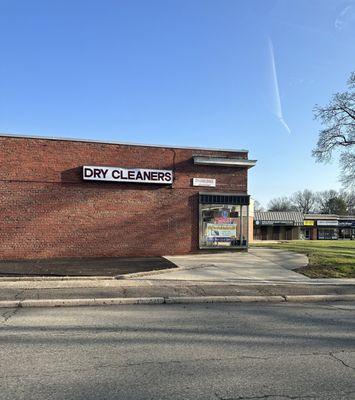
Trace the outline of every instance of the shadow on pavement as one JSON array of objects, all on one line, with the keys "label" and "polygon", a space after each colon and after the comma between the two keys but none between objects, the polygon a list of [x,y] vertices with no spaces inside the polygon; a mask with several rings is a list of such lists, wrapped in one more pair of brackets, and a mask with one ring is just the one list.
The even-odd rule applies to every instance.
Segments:
[{"label": "shadow on pavement", "polygon": [[113,258],[91,258],[69,259],[33,260],[24,260],[12,261],[0,260],[0,276],[92,276],[115,276],[119,274],[123,274],[167,269],[177,267],[174,263],[162,257],[138,257],[126,258],[117,257]]}]

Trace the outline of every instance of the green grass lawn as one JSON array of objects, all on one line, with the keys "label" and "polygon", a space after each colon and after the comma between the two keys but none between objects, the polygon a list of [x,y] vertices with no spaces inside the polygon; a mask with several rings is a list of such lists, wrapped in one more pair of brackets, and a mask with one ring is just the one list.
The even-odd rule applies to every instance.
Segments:
[{"label": "green grass lawn", "polygon": [[287,250],[305,254],[309,257],[309,265],[298,269],[296,271],[312,278],[355,278],[355,241],[316,241],[296,240],[294,241],[284,241],[277,243],[259,243],[251,244],[252,247],[264,247]]}]

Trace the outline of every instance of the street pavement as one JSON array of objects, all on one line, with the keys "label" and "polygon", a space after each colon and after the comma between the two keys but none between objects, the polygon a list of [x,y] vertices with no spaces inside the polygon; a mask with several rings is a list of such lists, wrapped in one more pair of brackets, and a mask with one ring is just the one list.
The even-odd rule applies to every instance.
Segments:
[{"label": "street pavement", "polygon": [[355,303],[337,303],[322,304],[235,305],[231,304],[128,306],[66,308],[0,309],[0,396],[2,400],[34,399],[38,400],[113,399],[170,399],[237,400],[266,399],[271,400],[294,399],[355,399]]}]

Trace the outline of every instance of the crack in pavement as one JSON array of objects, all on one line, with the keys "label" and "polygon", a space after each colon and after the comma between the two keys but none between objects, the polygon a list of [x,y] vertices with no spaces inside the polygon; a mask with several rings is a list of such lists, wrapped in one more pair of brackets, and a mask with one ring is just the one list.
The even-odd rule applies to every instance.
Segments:
[{"label": "crack in pavement", "polygon": [[23,294],[26,290],[22,290],[18,292],[17,292],[14,297],[15,300],[24,300],[24,297],[22,296]]},{"label": "crack in pavement", "polygon": [[[212,358],[208,359],[204,358],[198,359],[176,360],[158,361],[145,361],[129,363],[119,365],[116,363],[97,364],[89,367],[83,367],[67,369],[60,369],[54,371],[57,373],[74,372],[78,372],[94,370],[106,368],[128,368],[147,365],[153,365],[180,364],[197,362],[214,361],[219,361],[239,359],[248,359],[265,360],[269,359],[265,357],[251,356],[240,356],[242,357]],[[18,378],[24,375],[22,374],[18,375],[1,375],[0,379],[11,378]],[[34,375],[40,374],[42,376],[53,376],[53,372],[47,373],[42,373],[40,372]]]},{"label": "crack in pavement", "polygon": [[5,311],[1,315],[1,316],[3,319],[2,324],[4,324],[5,325],[13,316],[17,314],[20,308],[16,308]]},{"label": "crack in pavement", "polygon": [[[120,365],[116,363],[103,363],[94,365],[87,367],[82,367],[66,369],[56,369],[54,373],[78,372],[102,369],[107,368],[115,368],[120,369],[125,368],[138,367],[148,365],[158,365],[177,364],[206,362],[221,361],[231,361],[240,359],[245,360],[262,360],[267,361],[273,358],[281,357],[280,355],[263,357],[264,356],[250,356],[243,355],[235,357],[213,358],[203,358],[180,360],[144,361],[127,363]],[[290,355],[288,355],[293,357],[314,356],[326,356],[328,357],[333,355],[333,358],[342,363],[349,368],[354,369],[353,367],[344,364],[342,360],[337,358],[333,353],[328,352],[326,353],[309,353]],[[17,379],[24,374],[16,375],[1,375],[0,379],[13,378]],[[35,373],[35,375],[48,376],[53,376],[53,371],[46,373],[41,372]],[[343,350],[334,353],[354,353],[355,351],[349,351]],[[238,398],[222,398],[222,400],[237,400]]]},{"label": "crack in pavement", "polygon": [[[269,399],[273,398],[278,399],[294,400],[301,399],[323,399],[323,396],[315,395],[295,395],[267,394],[256,396],[245,396],[229,397],[225,397],[216,393],[215,392],[215,396],[216,396],[218,400],[252,400],[265,399]],[[346,396],[346,398],[351,398],[347,396],[349,396],[355,393],[355,391],[351,391],[347,392],[343,392],[342,395]]]},{"label": "crack in pavement", "polygon": [[340,358],[334,355],[334,353],[330,352],[329,354],[331,358],[332,358],[341,363],[342,365],[355,371],[355,367],[353,367],[345,362]]},{"label": "crack in pavement", "polygon": [[302,399],[315,399],[317,398],[313,395],[296,395],[298,396],[290,395],[270,394],[266,394],[258,396],[246,396],[228,397],[224,397],[215,393],[215,395],[218,399],[219,400],[247,400],[268,399],[272,398],[287,399],[291,400]]},{"label": "crack in pavement", "polygon": [[326,309],[333,310],[347,311],[350,312],[348,311],[354,312],[354,309],[352,308],[342,308],[341,306],[333,305],[328,305],[328,308]]}]

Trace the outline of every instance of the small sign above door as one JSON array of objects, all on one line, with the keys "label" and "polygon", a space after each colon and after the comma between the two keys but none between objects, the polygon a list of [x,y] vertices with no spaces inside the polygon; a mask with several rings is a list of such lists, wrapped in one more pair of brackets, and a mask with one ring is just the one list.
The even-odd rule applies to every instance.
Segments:
[{"label": "small sign above door", "polygon": [[193,178],[192,183],[193,186],[212,187],[216,187],[216,179],[204,178]]}]

